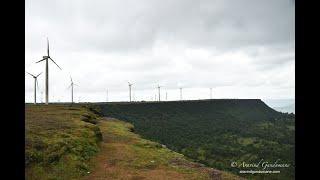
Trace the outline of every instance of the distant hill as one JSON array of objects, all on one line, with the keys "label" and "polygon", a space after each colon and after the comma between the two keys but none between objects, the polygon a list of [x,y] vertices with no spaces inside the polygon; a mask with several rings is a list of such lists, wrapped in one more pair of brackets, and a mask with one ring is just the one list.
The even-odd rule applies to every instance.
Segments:
[{"label": "distant hill", "polygon": [[290,105],[279,107],[275,107],[274,109],[278,110],[276,111],[291,113],[295,113],[295,105],[294,104],[290,104]]},{"label": "distant hill", "polygon": [[267,105],[276,110],[281,112],[288,113],[295,113],[295,100],[293,99],[266,99],[264,100],[263,100]]},{"label": "distant hill", "polygon": [[108,117],[114,117],[132,123],[135,127],[135,131],[144,137],[161,143],[166,145],[170,148],[200,162],[212,167],[233,172],[238,173],[241,168],[231,167],[230,163],[235,161],[240,162],[246,161],[248,163],[258,162],[262,159],[272,162],[278,159],[291,165],[289,168],[282,169],[280,174],[266,174],[245,175],[245,177],[252,177],[255,179],[294,179],[294,154],[295,138],[294,115],[285,114],[272,109],[259,99],[215,99],[213,100],[179,101],[163,102],[115,103],[104,103],[96,104],[100,107],[103,114]]}]

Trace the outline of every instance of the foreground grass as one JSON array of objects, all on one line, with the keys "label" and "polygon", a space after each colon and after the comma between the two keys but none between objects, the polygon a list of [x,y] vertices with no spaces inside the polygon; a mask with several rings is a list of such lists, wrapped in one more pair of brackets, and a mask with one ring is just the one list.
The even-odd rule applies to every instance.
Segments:
[{"label": "foreground grass", "polygon": [[[206,179],[240,179],[229,173],[205,167],[203,165],[189,161],[183,155],[170,150],[163,145],[144,139],[134,133],[134,127],[130,124],[119,120],[103,118],[89,110],[87,107],[78,105],[71,106],[67,105],[51,105],[47,106],[41,105],[26,105],[25,108],[26,115],[25,120],[25,158],[25,175],[26,179],[37,179],[41,180],[52,179],[161,179],[193,179],[197,180]],[[83,118],[83,114],[91,118],[89,120]]]},{"label": "foreground grass", "polygon": [[106,119],[104,121],[100,121],[99,126],[101,129],[103,136],[102,150],[97,156],[91,159],[91,163],[95,165],[95,170],[88,176],[83,178],[88,180],[93,179],[192,179],[196,180],[207,179],[239,179],[239,178],[229,173],[227,173],[210,168],[205,167],[202,165],[187,160],[183,155],[166,148],[165,146],[142,138],[133,132],[134,128],[131,124],[121,121],[113,119]]},{"label": "foreground grass", "polygon": [[87,160],[99,151],[98,143],[100,139],[99,136],[99,129],[97,125],[87,122],[81,121],[81,115],[86,114],[98,119],[98,117],[86,108],[79,106],[57,105],[51,105],[47,106],[43,105],[25,105],[25,175],[26,179],[39,179],[43,180],[48,179],[76,179],[82,176],[88,172],[89,168]]}]

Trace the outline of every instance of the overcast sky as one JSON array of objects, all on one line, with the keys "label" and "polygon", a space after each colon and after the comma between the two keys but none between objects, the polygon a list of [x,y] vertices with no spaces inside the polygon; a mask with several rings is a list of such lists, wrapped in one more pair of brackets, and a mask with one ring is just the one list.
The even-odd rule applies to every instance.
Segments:
[{"label": "overcast sky", "polygon": [[[161,98],[165,99],[166,91],[169,100],[179,99],[179,87],[183,87],[183,99],[201,99],[210,97],[209,87],[213,88],[213,98],[247,98],[276,99],[295,98],[295,6],[293,0],[135,0],[46,0],[26,0],[25,51],[25,65],[26,71],[36,74],[42,72],[39,78],[39,86],[38,101],[41,101],[41,92],[44,92],[44,80],[45,62],[34,64],[46,54],[46,36],[50,39],[50,55],[63,70],[58,69],[51,61],[49,65],[50,101],[70,101],[70,75],[79,86],[74,89],[74,101],[106,101],[106,88],[109,92],[109,101],[123,101],[128,100],[128,80],[133,84],[133,94],[135,100],[154,100],[158,83],[161,87]],[[33,100],[33,78],[26,73],[25,80],[25,99],[28,103]]]}]

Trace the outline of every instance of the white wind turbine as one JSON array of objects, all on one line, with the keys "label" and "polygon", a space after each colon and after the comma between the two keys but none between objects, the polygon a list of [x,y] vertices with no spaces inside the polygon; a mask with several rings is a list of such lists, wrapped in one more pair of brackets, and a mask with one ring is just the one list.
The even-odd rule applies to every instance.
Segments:
[{"label": "white wind turbine", "polygon": [[163,87],[158,85],[157,89],[158,87],[158,100],[161,101],[160,96],[160,88]]},{"label": "white wind turbine", "polygon": [[34,78],[34,104],[36,104],[36,90],[38,86],[38,82],[37,79],[38,77],[42,72],[37,75],[36,76],[28,72],[26,72]]},{"label": "white wind turbine", "polygon": [[74,85],[77,86],[78,86],[78,85],[74,83],[71,76],[70,75],[71,82],[70,86],[68,88],[72,87],[71,88],[71,103],[73,103],[73,93]]},{"label": "white wind turbine", "polygon": [[50,59],[58,68],[62,70],[50,56],[49,53],[49,41],[47,37],[47,56],[43,56],[43,59],[35,63],[38,63],[45,60],[46,61],[45,76],[45,94],[46,96],[45,99],[47,105],[49,102],[49,72],[48,63],[49,65],[48,60]]},{"label": "white wind turbine", "polygon": [[131,90],[133,83],[132,85],[129,81],[128,83],[129,87],[129,100],[131,103]]}]

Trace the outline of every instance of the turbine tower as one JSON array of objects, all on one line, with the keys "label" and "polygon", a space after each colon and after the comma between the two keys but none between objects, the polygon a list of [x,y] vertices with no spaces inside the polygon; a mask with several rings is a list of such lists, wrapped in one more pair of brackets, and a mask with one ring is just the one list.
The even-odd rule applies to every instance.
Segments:
[{"label": "turbine tower", "polygon": [[50,59],[60,70],[62,70],[52,58],[50,57],[49,52],[49,41],[47,37],[47,56],[43,56],[43,59],[35,63],[38,63],[45,60],[46,61],[45,72],[45,95],[46,95],[45,99],[47,106],[49,102],[49,73],[48,62],[49,64],[48,60]]},{"label": "turbine tower", "polygon": [[182,100],[182,87],[178,88],[180,89],[180,100]]},{"label": "turbine tower", "polygon": [[71,102],[73,105],[73,91],[74,85],[79,86],[77,84],[73,83],[72,77],[70,75],[71,82],[70,86],[68,88],[72,87],[71,88]]},{"label": "turbine tower", "polygon": [[131,88],[133,84],[132,85],[129,81],[128,83],[129,87],[129,102],[131,102]]},{"label": "turbine tower", "polygon": [[36,76],[28,72],[26,72],[34,78],[34,104],[36,104],[36,87],[38,87],[38,83],[37,78],[42,72],[40,73]]},{"label": "turbine tower", "polygon": [[166,102],[167,100],[167,91],[166,93]]},{"label": "turbine tower", "polygon": [[161,86],[158,85],[157,89],[158,87],[158,100],[161,101],[160,96],[160,90]]}]

